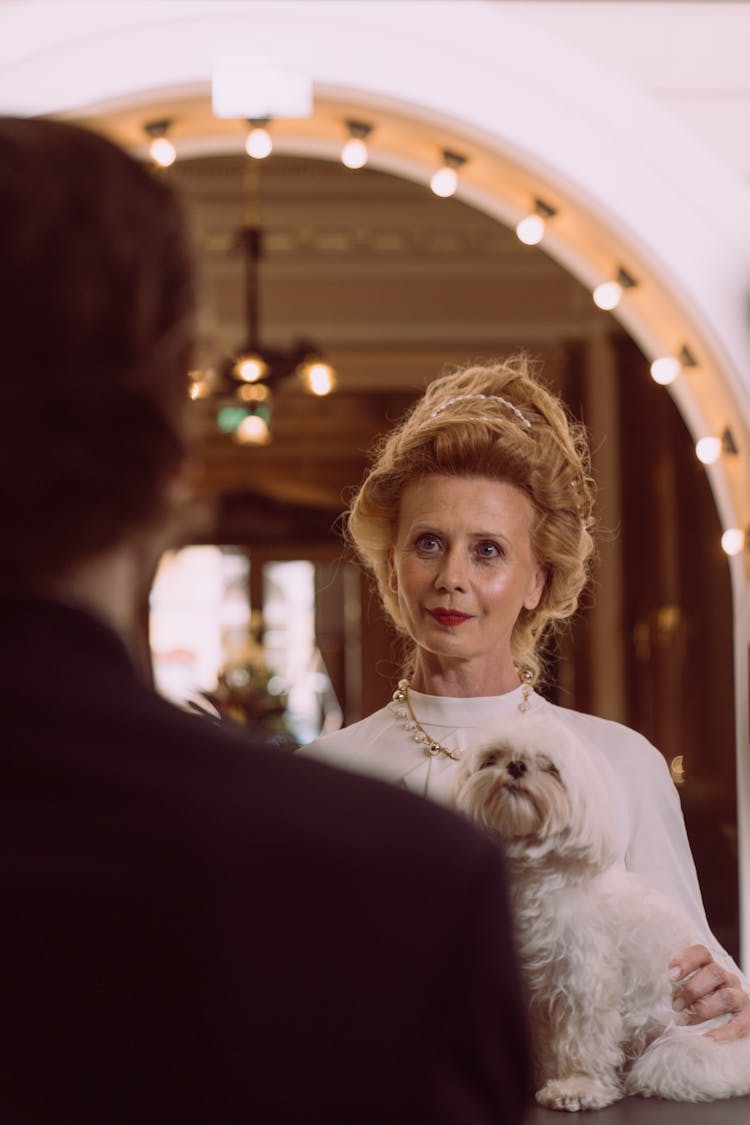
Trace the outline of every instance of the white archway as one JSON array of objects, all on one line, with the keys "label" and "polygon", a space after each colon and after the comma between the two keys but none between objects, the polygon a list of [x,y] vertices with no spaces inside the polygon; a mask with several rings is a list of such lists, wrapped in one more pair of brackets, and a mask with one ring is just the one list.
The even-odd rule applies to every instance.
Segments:
[{"label": "white archway", "polygon": [[[676,351],[687,342],[699,365],[670,388],[693,436],[719,432],[730,422],[740,453],[709,470],[722,524],[744,528],[750,524],[750,323],[750,190],[666,111],[627,82],[498,5],[475,0],[388,3],[293,0],[235,3],[172,0],[168,3],[16,4],[0,8],[0,105],[4,111],[121,119],[127,134],[129,110],[205,97],[215,57],[228,51],[250,51],[262,59],[295,65],[311,75],[324,110],[308,123],[289,123],[284,143],[288,150],[331,156],[337,148],[333,108],[362,107],[383,119],[372,146],[373,165],[426,182],[442,145],[468,153],[460,191],[465,199],[508,222],[523,209],[523,198],[552,191],[562,207],[544,247],[583,282],[591,286],[624,265],[638,280],[617,315],[649,356]],[[748,648],[750,641],[750,557],[747,552],[730,561],[735,603],[735,647],[743,962],[750,966],[750,753],[747,712]],[[233,142],[215,138],[222,130],[186,118],[178,143],[194,151]]]}]

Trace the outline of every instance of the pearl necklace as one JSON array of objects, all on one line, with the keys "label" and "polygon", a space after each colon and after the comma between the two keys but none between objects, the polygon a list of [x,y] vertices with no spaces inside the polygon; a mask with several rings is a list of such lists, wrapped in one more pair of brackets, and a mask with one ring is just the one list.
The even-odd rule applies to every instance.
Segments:
[{"label": "pearl necklace", "polygon": [[[443,756],[454,761],[460,761],[461,753],[449,749],[438,742],[427,733],[415,717],[409,696],[410,686],[408,680],[402,678],[392,696],[392,702],[397,705],[395,713],[404,730],[410,734],[414,742],[422,746],[425,756],[430,757]],[[517,709],[524,715],[530,708],[529,700],[533,692],[532,681],[534,676],[527,667],[522,673],[522,700]]]}]

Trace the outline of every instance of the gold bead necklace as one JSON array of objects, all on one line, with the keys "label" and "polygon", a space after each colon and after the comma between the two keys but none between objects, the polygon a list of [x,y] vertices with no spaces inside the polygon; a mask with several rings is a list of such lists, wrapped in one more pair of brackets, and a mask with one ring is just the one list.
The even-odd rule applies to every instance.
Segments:
[{"label": "gold bead necklace", "polygon": [[[423,747],[423,753],[428,757],[444,756],[454,761],[459,761],[462,754],[445,747],[429,735],[415,717],[409,696],[410,686],[408,680],[402,678],[392,696],[392,701],[396,706],[395,714],[405,731],[409,733],[413,741]],[[522,700],[517,709],[524,715],[530,708],[529,700],[533,692],[533,675],[530,669],[524,668],[521,674],[522,684]]]}]

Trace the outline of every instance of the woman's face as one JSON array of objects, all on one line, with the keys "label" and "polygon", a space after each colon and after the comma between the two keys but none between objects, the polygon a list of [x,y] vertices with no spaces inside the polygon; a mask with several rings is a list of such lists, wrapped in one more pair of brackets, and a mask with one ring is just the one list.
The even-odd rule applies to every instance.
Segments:
[{"label": "woman's face", "polygon": [[507,691],[518,683],[510,651],[511,632],[522,608],[533,609],[538,604],[544,585],[544,571],[533,556],[530,533],[534,509],[525,495],[512,484],[482,477],[456,477],[433,475],[413,480],[402,493],[396,539],[390,558],[390,584],[396,594],[407,631],[418,647],[418,678],[428,683],[431,673],[461,679],[464,688],[478,695]]}]

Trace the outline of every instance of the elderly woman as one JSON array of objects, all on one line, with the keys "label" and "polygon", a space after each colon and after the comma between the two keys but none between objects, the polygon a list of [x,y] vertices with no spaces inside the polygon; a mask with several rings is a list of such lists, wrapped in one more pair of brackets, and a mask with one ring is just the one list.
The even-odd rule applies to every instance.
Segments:
[{"label": "elderly woman", "polygon": [[399,632],[411,641],[411,652],[391,703],[362,721],[310,744],[301,753],[382,778],[436,800],[449,801],[455,766],[477,727],[529,711],[553,714],[590,746],[616,802],[623,864],[688,911],[706,944],[677,951],[669,970],[681,983],[675,994],[675,1008],[690,1008],[692,1023],[729,1013],[729,1022],[708,1034],[726,1040],[750,1035],[750,996],[735,964],[709,932],[678,798],[662,756],[644,737],[621,725],[552,705],[533,690],[541,674],[541,647],[557,626],[575,612],[593,554],[593,491],[586,434],[520,357],[500,364],[469,367],[433,381],[418,404],[383,442],[349,512],[348,531],[363,563],[373,572],[384,607]]}]

